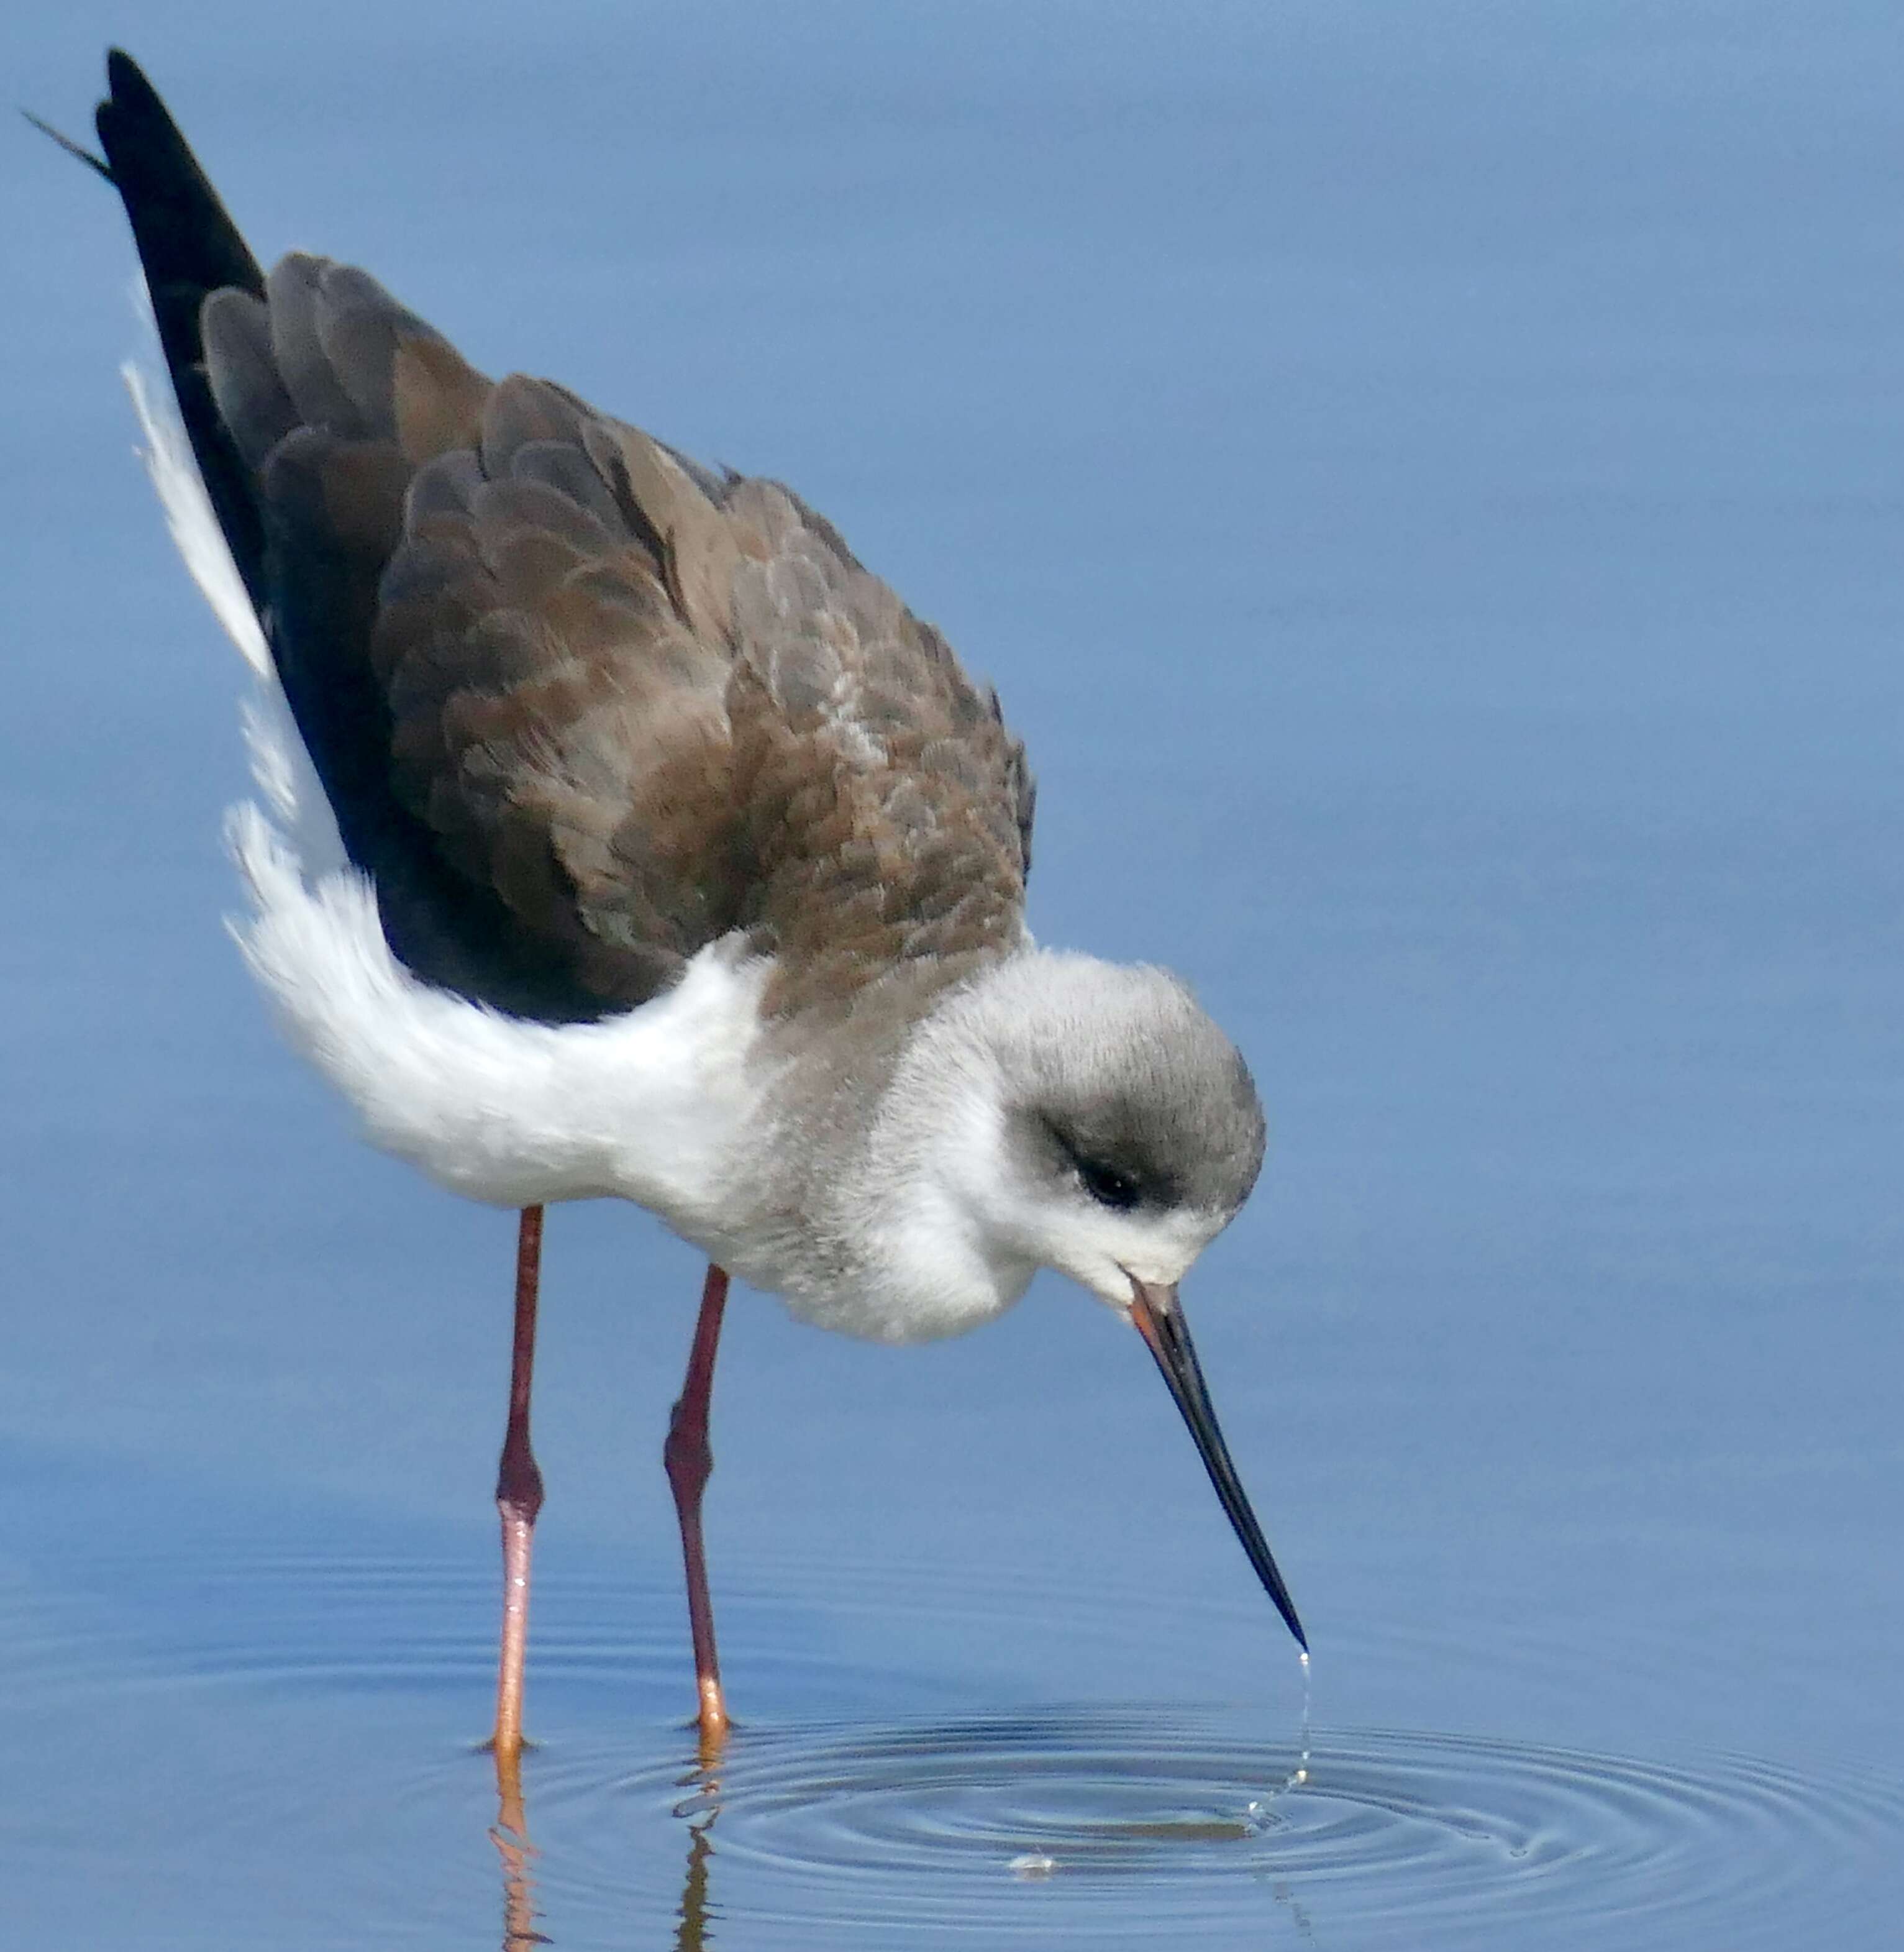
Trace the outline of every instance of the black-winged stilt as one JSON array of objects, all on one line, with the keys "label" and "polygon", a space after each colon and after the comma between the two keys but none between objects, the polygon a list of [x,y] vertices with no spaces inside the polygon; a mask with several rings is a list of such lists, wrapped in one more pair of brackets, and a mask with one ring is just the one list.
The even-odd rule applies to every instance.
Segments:
[{"label": "black-winged stilt", "polygon": [[148,400],[154,473],[186,558],[261,680],[252,739],[262,800],[233,816],[233,846],[252,899],[242,946],[292,1040],[355,1107],[368,1138],[458,1193],[521,1209],[511,1385],[499,1485],[506,1579],[496,1748],[519,1749],[531,1535],[542,1496],[528,1424],[543,1206],[611,1195],[645,1206],[711,1257],[690,1359],[664,1452],[682,1531],[705,1747],[726,1725],[700,1535],[710,1389],[730,1269],[818,1325],[896,1343],[960,1332],[1009,1308],[1040,1266],[1065,1272],[1136,1325],[1164,1375],[1249,1562],[1299,1643],[1303,1631],[1221,1437],[1178,1299],[1178,1281],[1249,1195],[1262,1156],[1264,1120],[1243,1059],[1174,975],[1034,946],[1023,921],[1033,795],[1021,747],[939,637],[859,565],[832,526],[776,483],[711,471],[547,381],[486,378],[363,271],[297,253],[261,271],[145,77],[115,52],[97,130],[138,246],[189,452]]}]

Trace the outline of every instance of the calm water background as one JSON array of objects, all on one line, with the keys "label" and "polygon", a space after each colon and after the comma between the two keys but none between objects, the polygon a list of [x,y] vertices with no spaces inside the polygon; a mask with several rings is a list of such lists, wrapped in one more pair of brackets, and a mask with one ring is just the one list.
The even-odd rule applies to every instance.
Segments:
[{"label": "calm water background", "polygon": [[[849,1346],[752,1300],[732,1321],[709,1504],[737,1710],[749,1725],[722,1807],[680,1785],[689,1703],[671,1519],[657,1460],[697,1272],[631,1210],[553,1215],[539,1387],[542,1551],[528,1778],[539,1926],[559,1946],[1053,1944],[1673,1947],[1893,1944],[1903,1895],[1899,20],[1890,5],[102,6],[7,9],[8,92],[76,130],[109,38],[145,59],[261,255],[308,246],[381,274],[489,369],[558,377],[697,453],[786,477],[996,679],[1040,773],[1033,922],[1045,938],[1183,969],[1258,1073],[1274,1150],[1189,1294],[1207,1366],[1316,1650],[1315,1777],[1249,1839],[1220,1831],[1293,1753],[1301,1690],[1286,1644],[1134,1340],[1055,1280],[964,1343],[901,1353]],[[132,344],[130,248],[111,199],[27,132],[7,135],[7,707],[0,716],[0,1739],[6,1916],[22,1944],[108,1949],[495,1944],[504,1913],[485,1763],[509,1221],[439,1194],[353,1142],[342,1114],[276,1043],[218,917],[235,899],[217,832],[243,790],[236,662],[164,540],[113,371]],[[1013,1878],[1055,1809],[1086,1809],[1048,1878]]]}]

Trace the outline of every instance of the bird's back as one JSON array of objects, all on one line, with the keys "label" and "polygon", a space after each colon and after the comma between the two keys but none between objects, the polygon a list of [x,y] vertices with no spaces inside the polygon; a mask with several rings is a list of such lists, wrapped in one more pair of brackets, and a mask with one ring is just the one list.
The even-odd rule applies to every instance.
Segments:
[{"label": "bird's back", "polygon": [[698,951],[736,932],[774,963],[770,1014],[832,1013],[895,971],[948,980],[1019,943],[1032,802],[1022,750],[940,638],[856,562],[833,529],[776,483],[708,471],[545,380],[486,378],[361,271],[297,254],[263,274],[138,68],[115,55],[99,133],[138,239],[182,414],[212,502],[352,861],[371,878],[390,947],[415,976],[513,1015],[554,1023],[593,1021],[636,1006],[672,984]]}]

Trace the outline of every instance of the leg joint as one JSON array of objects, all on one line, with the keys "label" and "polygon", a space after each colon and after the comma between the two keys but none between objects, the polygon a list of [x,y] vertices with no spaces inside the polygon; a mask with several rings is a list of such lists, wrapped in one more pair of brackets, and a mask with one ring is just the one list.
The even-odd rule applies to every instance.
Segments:
[{"label": "leg joint", "polygon": [[711,1472],[714,1460],[704,1416],[688,1414],[683,1402],[677,1401],[671,1414],[669,1428],[663,1448],[663,1459],[667,1474],[678,1491],[683,1484],[697,1491],[704,1487]]},{"label": "leg joint", "polygon": [[544,1502],[544,1484],[540,1471],[525,1436],[519,1439],[513,1429],[501,1455],[496,1494],[498,1506],[505,1518],[515,1516],[533,1525]]}]

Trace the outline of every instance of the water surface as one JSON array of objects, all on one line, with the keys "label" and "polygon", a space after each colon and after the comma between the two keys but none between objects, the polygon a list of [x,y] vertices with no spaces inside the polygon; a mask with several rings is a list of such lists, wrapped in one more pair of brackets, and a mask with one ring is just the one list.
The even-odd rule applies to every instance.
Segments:
[{"label": "water surface", "polygon": [[278,1046],[217,924],[234,899],[217,834],[242,787],[234,663],[169,557],[112,375],[130,339],[130,252],[98,185],[23,133],[1,177],[9,283],[8,711],[0,716],[0,1735],[9,1926],[37,1943],[167,1946],[1887,1946],[1903,1899],[1899,258],[1891,216],[1900,30],[1893,10],[344,5],[263,23],[253,11],[80,6],[5,23],[16,95],[77,126],[104,42],[123,34],[170,93],[267,255],[298,243],[362,259],[482,361],[548,372],[698,452],[775,473],[999,683],[1043,787],[1032,921],[1043,939],[1172,962],[1236,1033],[1261,1081],[1274,1146],[1265,1181],[1188,1293],[1218,1407],[1318,1650],[1308,1757],[1287,1639],[1246,1569],[1136,1339],[1055,1282],[968,1342],[902,1354],[803,1331],[767,1303],[737,1306],[717,1397],[708,1523],[734,1703],[744,1725],[717,1782],[695,1769],[669,1510],[657,1461],[698,1271],[642,1216],[607,1207],[553,1215],[537,1446],[550,1485],[531,1672],[524,1849],[496,1825],[484,1731],[496,1600],[487,1502],[500,1432],[511,1231],[355,1146],[340,1114]]}]

